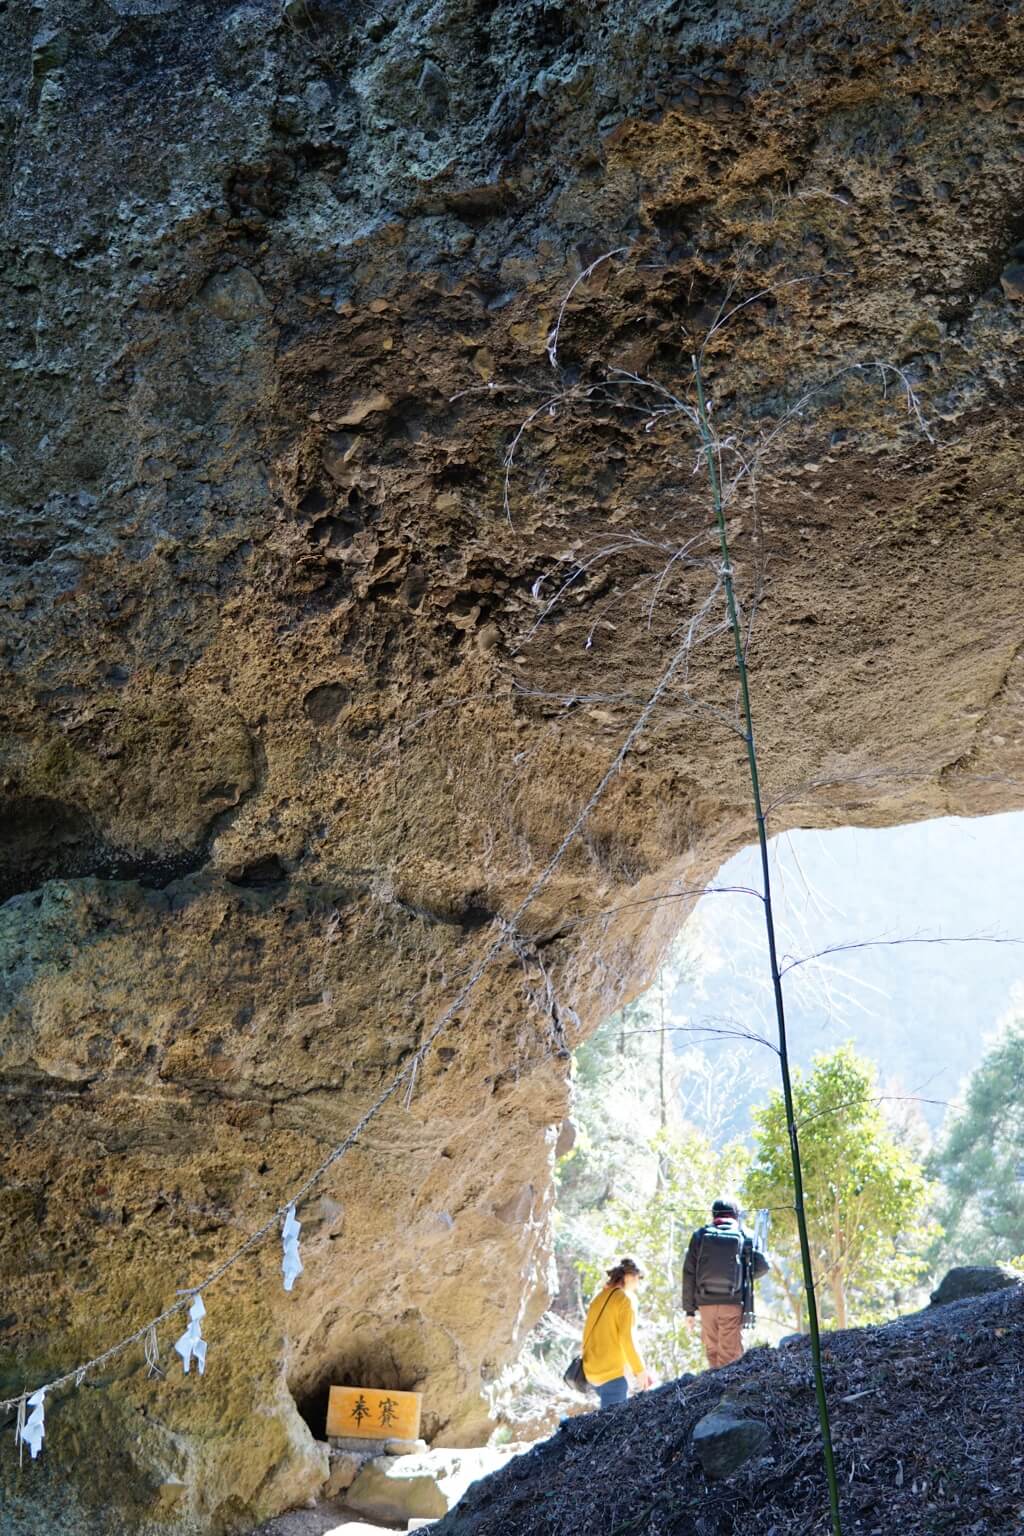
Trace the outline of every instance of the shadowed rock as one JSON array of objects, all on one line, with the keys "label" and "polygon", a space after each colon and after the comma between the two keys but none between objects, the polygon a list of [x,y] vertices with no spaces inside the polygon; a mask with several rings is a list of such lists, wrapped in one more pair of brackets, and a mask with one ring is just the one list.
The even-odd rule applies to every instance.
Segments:
[{"label": "shadowed rock", "polygon": [[[709,509],[682,418],[648,417],[652,399],[687,396],[690,353],[729,306],[704,355],[716,421],[745,448],[773,436],[755,506],[737,491],[732,559],[745,608],[773,831],[1008,810],[1021,805],[1024,669],[1013,597],[1024,586],[1019,301],[1000,282],[1019,237],[1021,18],[1011,7],[943,1],[937,30],[919,8],[663,5],[438,1],[428,6],[82,0],[51,21],[25,3],[4,9],[0,125],[0,358],[12,403],[0,431],[0,893],[0,1255],[2,1392],[51,1377],[125,1335],[218,1266],[344,1139],[444,1014],[557,852],[716,581],[702,544]],[[746,768],[727,721],[735,698],[729,635],[710,627],[688,670],[564,857],[417,1076],[317,1190],[343,1209],[304,1234],[302,1279],[284,1296],[270,1238],[210,1291],[210,1369],[201,1384],[147,1376],[138,1350],[102,1386],[54,1402],[41,1475],[25,1478],[0,1440],[0,1503],[12,1532],[109,1530],[118,1518],[219,1534],[313,1496],[325,1476],[311,1405],[333,1380],[425,1384],[426,1437],[473,1443],[490,1429],[485,1395],[547,1303],[553,1152],[569,1107],[566,1048],[651,978],[686,909],[666,894],[698,886],[751,836]],[[873,374],[835,371],[881,357],[899,362],[936,440]],[[612,363],[658,381],[668,396],[597,384]]]},{"label": "shadowed rock", "polygon": [[699,1420],[693,1431],[692,1445],[706,1475],[715,1479],[729,1476],[753,1457],[766,1454],[770,1443],[770,1433],[763,1423],[743,1416],[725,1402]]},{"label": "shadowed rock", "polygon": [[1020,1284],[1021,1275],[1005,1267],[997,1265],[993,1266],[968,1266],[956,1267],[948,1271],[937,1289],[931,1293],[930,1301],[933,1306],[940,1305],[971,1297],[978,1296]]}]

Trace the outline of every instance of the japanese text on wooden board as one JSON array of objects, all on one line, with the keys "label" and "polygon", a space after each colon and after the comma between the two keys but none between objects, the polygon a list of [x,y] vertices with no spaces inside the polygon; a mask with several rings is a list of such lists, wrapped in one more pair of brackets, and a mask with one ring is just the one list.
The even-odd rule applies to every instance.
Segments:
[{"label": "japanese text on wooden board", "polygon": [[415,1439],[419,1436],[421,1395],[417,1393],[342,1386],[332,1386],[330,1390],[327,1423],[328,1436],[390,1439]]}]

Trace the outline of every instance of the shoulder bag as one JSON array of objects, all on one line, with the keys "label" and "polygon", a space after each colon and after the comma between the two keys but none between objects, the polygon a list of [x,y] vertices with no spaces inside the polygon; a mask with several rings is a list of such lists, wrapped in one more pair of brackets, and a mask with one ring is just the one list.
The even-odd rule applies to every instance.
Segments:
[{"label": "shoulder bag", "polygon": [[[583,1395],[592,1394],[595,1390],[584,1375],[582,1353],[574,1356],[563,1374],[563,1382],[573,1390]],[[596,1328],[612,1294],[617,1287],[612,1287],[592,1327]],[[584,1333],[583,1344],[584,1350],[587,1336]]]}]

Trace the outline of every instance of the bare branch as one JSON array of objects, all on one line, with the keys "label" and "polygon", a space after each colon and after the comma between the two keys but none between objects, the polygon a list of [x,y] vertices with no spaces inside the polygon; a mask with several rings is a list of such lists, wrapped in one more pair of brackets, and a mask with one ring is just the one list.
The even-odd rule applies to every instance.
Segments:
[{"label": "bare branch", "polygon": [[797,1129],[801,1130],[807,1125],[818,1119],[840,1113],[846,1109],[870,1103],[877,1104],[885,1102],[912,1102],[944,1107],[949,1107],[951,1101],[940,1100],[916,1095],[892,1095],[881,1094],[860,1097],[816,1112],[801,1119],[797,1124]]},{"label": "bare branch", "polygon": [[546,351],[552,367],[557,368],[557,350],[560,332],[567,306],[573,294],[578,286],[589,279],[600,265],[618,255],[628,255],[630,247],[618,247],[596,258],[574,281],[565,295],[560,306],[555,326],[547,338]]},{"label": "bare branch", "polygon": [[741,1028],[731,1028],[719,1026],[709,1022],[705,1024],[654,1026],[622,1031],[621,1038],[636,1035],[697,1034],[703,1037],[715,1037],[741,1039],[764,1046],[778,1056],[778,1047],[764,1036]]},{"label": "bare branch", "polygon": [[856,941],[828,946],[819,951],[800,957],[784,958],[780,968],[780,976],[802,966],[834,954],[880,947],[891,947],[915,945],[978,944],[1024,945],[1024,938],[1012,936],[969,935],[965,936],[905,936],[892,938]]}]

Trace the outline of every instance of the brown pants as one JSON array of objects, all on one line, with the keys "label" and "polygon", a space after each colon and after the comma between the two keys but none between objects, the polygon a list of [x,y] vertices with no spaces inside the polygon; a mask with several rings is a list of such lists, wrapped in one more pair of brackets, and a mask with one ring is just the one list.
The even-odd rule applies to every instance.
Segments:
[{"label": "brown pants", "polygon": [[728,1365],[741,1358],[743,1351],[741,1327],[742,1323],[742,1305],[729,1303],[705,1305],[699,1308],[703,1348],[710,1368],[717,1368]]}]

